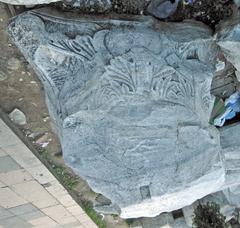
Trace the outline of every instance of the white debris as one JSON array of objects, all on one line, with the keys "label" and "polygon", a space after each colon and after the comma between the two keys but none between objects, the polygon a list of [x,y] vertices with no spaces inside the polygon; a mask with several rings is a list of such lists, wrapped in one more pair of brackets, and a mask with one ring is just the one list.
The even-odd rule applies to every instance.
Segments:
[{"label": "white debris", "polygon": [[215,64],[216,70],[216,72],[220,71],[225,69],[225,62],[221,61],[218,61],[216,65]]},{"label": "white debris", "polygon": [[[7,68],[11,70],[16,70],[20,68],[21,64],[19,60],[20,59],[18,59],[14,57],[10,58],[7,62]],[[10,47],[10,44],[9,45]]]},{"label": "white debris", "polygon": [[0,69],[0,81],[5,81],[3,80],[7,79],[7,75],[2,71]]}]

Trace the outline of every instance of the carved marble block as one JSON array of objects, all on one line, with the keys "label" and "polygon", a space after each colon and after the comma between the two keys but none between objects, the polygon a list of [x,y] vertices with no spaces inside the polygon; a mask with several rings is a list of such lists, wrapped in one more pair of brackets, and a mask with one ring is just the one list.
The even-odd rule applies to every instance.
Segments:
[{"label": "carved marble block", "polygon": [[152,217],[164,212],[175,210],[191,204],[196,200],[226,187],[226,172],[221,154],[220,136],[218,130],[208,123],[214,98],[210,94],[210,87],[214,70],[215,58],[219,51],[210,30],[201,24],[195,22],[173,23],[163,23],[149,17],[130,17],[124,20],[104,18],[75,18],[70,15],[62,19],[57,12],[50,14],[48,10],[25,12],[11,21],[8,29],[11,37],[35,70],[44,85],[49,112],[54,122],[62,145],[64,160],[77,174],[84,178],[95,192],[102,194],[111,200],[112,204],[107,207],[117,210],[122,218]]}]

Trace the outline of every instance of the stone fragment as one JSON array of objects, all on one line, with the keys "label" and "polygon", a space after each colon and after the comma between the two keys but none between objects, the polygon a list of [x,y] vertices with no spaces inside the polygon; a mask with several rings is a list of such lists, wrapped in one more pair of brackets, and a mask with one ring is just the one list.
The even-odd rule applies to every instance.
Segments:
[{"label": "stone fragment", "polygon": [[220,132],[208,123],[214,100],[210,93],[212,79],[219,50],[212,36],[212,31],[199,22],[188,22],[167,24],[149,17],[133,17],[122,20],[103,18],[81,18],[75,19],[69,14],[68,19],[59,17],[59,13],[46,9],[29,11],[13,19],[8,28],[10,36],[36,71],[44,86],[48,108],[61,142],[65,163],[86,180],[93,190],[111,200],[111,204],[105,209],[118,208],[121,218],[153,217],[163,212],[168,212],[182,208],[209,194],[236,184],[236,180],[226,171],[223,153],[231,153],[227,148],[223,150],[220,143]]},{"label": "stone fragment", "polygon": [[235,74],[237,78],[238,82],[240,82],[240,71],[235,71]]},{"label": "stone fragment", "polygon": [[238,16],[227,21],[221,24],[218,29],[217,35],[218,43],[228,61],[232,63],[237,70],[240,71],[240,22],[239,24],[240,15],[238,15]]},{"label": "stone fragment", "polygon": [[7,62],[7,68],[11,70],[16,70],[20,68],[20,63],[19,59],[18,59],[14,57],[10,58]]},{"label": "stone fragment", "polygon": [[3,2],[8,4],[17,5],[31,5],[44,4],[48,4],[54,2],[61,1],[59,0],[0,0],[0,2]]},{"label": "stone fragment", "polygon": [[178,6],[179,0],[173,0],[175,1],[167,0],[152,0],[149,5],[147,9],[148,13],[149,13],[154,16],[161,19],[164,19],[168,17],[173,14],[176,10]]},{"label": "stone fragment", "polygon": [[174,228],[191,228],[191,227],[187,225],[184,218],[183,217],[181,218],[177,218],[174,222],[172,226]]},{"label": "stone fragment", "polygon": [[[239,139],[240,127],[240,123],[237,123],[230,125],[220,129],[221,145],[223,149],[236,148],[240,148],[240,140],[237,139]],[[240,151],[239,153],[239,160],[240,158]]]},{"label": "stone fragment", "polygon": [[26,118],[25,114],[21,111],[19,109],[15,108],[9,115],[10,119],[16,124],[20,125],[24,125],[28,122],[26,122]]},{"label": "stone fragment", "polygon": [[198,204],[196,201],[195,203],[191,204],[193,205],[187,206],[183,208],[182,209],[184,216],[186,224],[190,227],[194,226],[193,225],[194,211],[194,210]]},{"label": "stone fragment", "polygon": [[3,81],[7,79],[7,77],[6,73],[0,70],[0,81]]},{"label": "stone fragment", "polygon": [[147,228],[162,227],[162,228],[167,227],[173,227],[171,226],[174,222],[174,219],[172,213],[162,213],[162,214],[153,218],[142,218],[140,219],[141,223],[143,226],[143,228]]}]

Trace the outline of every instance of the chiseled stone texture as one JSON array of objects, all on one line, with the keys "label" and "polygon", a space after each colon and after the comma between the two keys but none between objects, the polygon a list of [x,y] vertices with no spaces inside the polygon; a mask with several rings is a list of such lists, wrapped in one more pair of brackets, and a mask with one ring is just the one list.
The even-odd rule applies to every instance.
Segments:
[{"label": "chiseled stone texture", "polygon": [[214,71],[215,59],[218,49],[209,29],[197,22],[186,22],[179,24],[158,22],[150,17],[133,17],[123,20],[96,18],[73,18],[69,15],[70,20],[62,19],[57,12],[48,17],[48,10],[27,12],[13,19],[9,26],[9,33],[28,61],[32,64],[44,86],[46,94],[46,100],[51,116],[55,123],[61,142],[65,161],[74,171],[85,179],[94,191],[102,194],[111,200],[114,209],[118,207],[122,218],[143,217],[153,217],[163,212],[167,212],[181,208],[211,193],[225,188],[225,171],[221,155],[220,136],[218,130],[208,124],[213,101],[209,91]]}]

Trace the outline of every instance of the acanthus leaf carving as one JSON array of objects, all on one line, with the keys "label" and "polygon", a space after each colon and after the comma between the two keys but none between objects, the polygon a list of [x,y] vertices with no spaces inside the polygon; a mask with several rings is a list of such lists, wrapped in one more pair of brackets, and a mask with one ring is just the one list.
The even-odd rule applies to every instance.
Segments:
[{"label": "acanthus leaf carving", "polygon": [[192,78],[188,78],[183,75],[172,67],[167,65],[163,60],[157,62],[158,56],[150,58],[146,61],[138,58],[138,53],[134,53],[136,57],[130,58],[128,55],[117,57],[111,60],[110,64],[105,68],[106,70],[101,79],[96,98],[98,100],[97,104],[105,103],[114,99],[122,99],[119,97],[128,96],[136,96],[149,97],[152,99],[166,101],[193,108],[194,106],[194,82]]},{"label": "acanthus leaf carving", "polygon": [[54,49],[55,47],[58,51],[62,51],[69,55],[72,55],[83,60],[84,61],[92,61],[94,58],[97,51],[96,51],[92,41],[92,38],[89,36],[78,36],[74,39],[69,39],[57,41],[50,44]]}]

